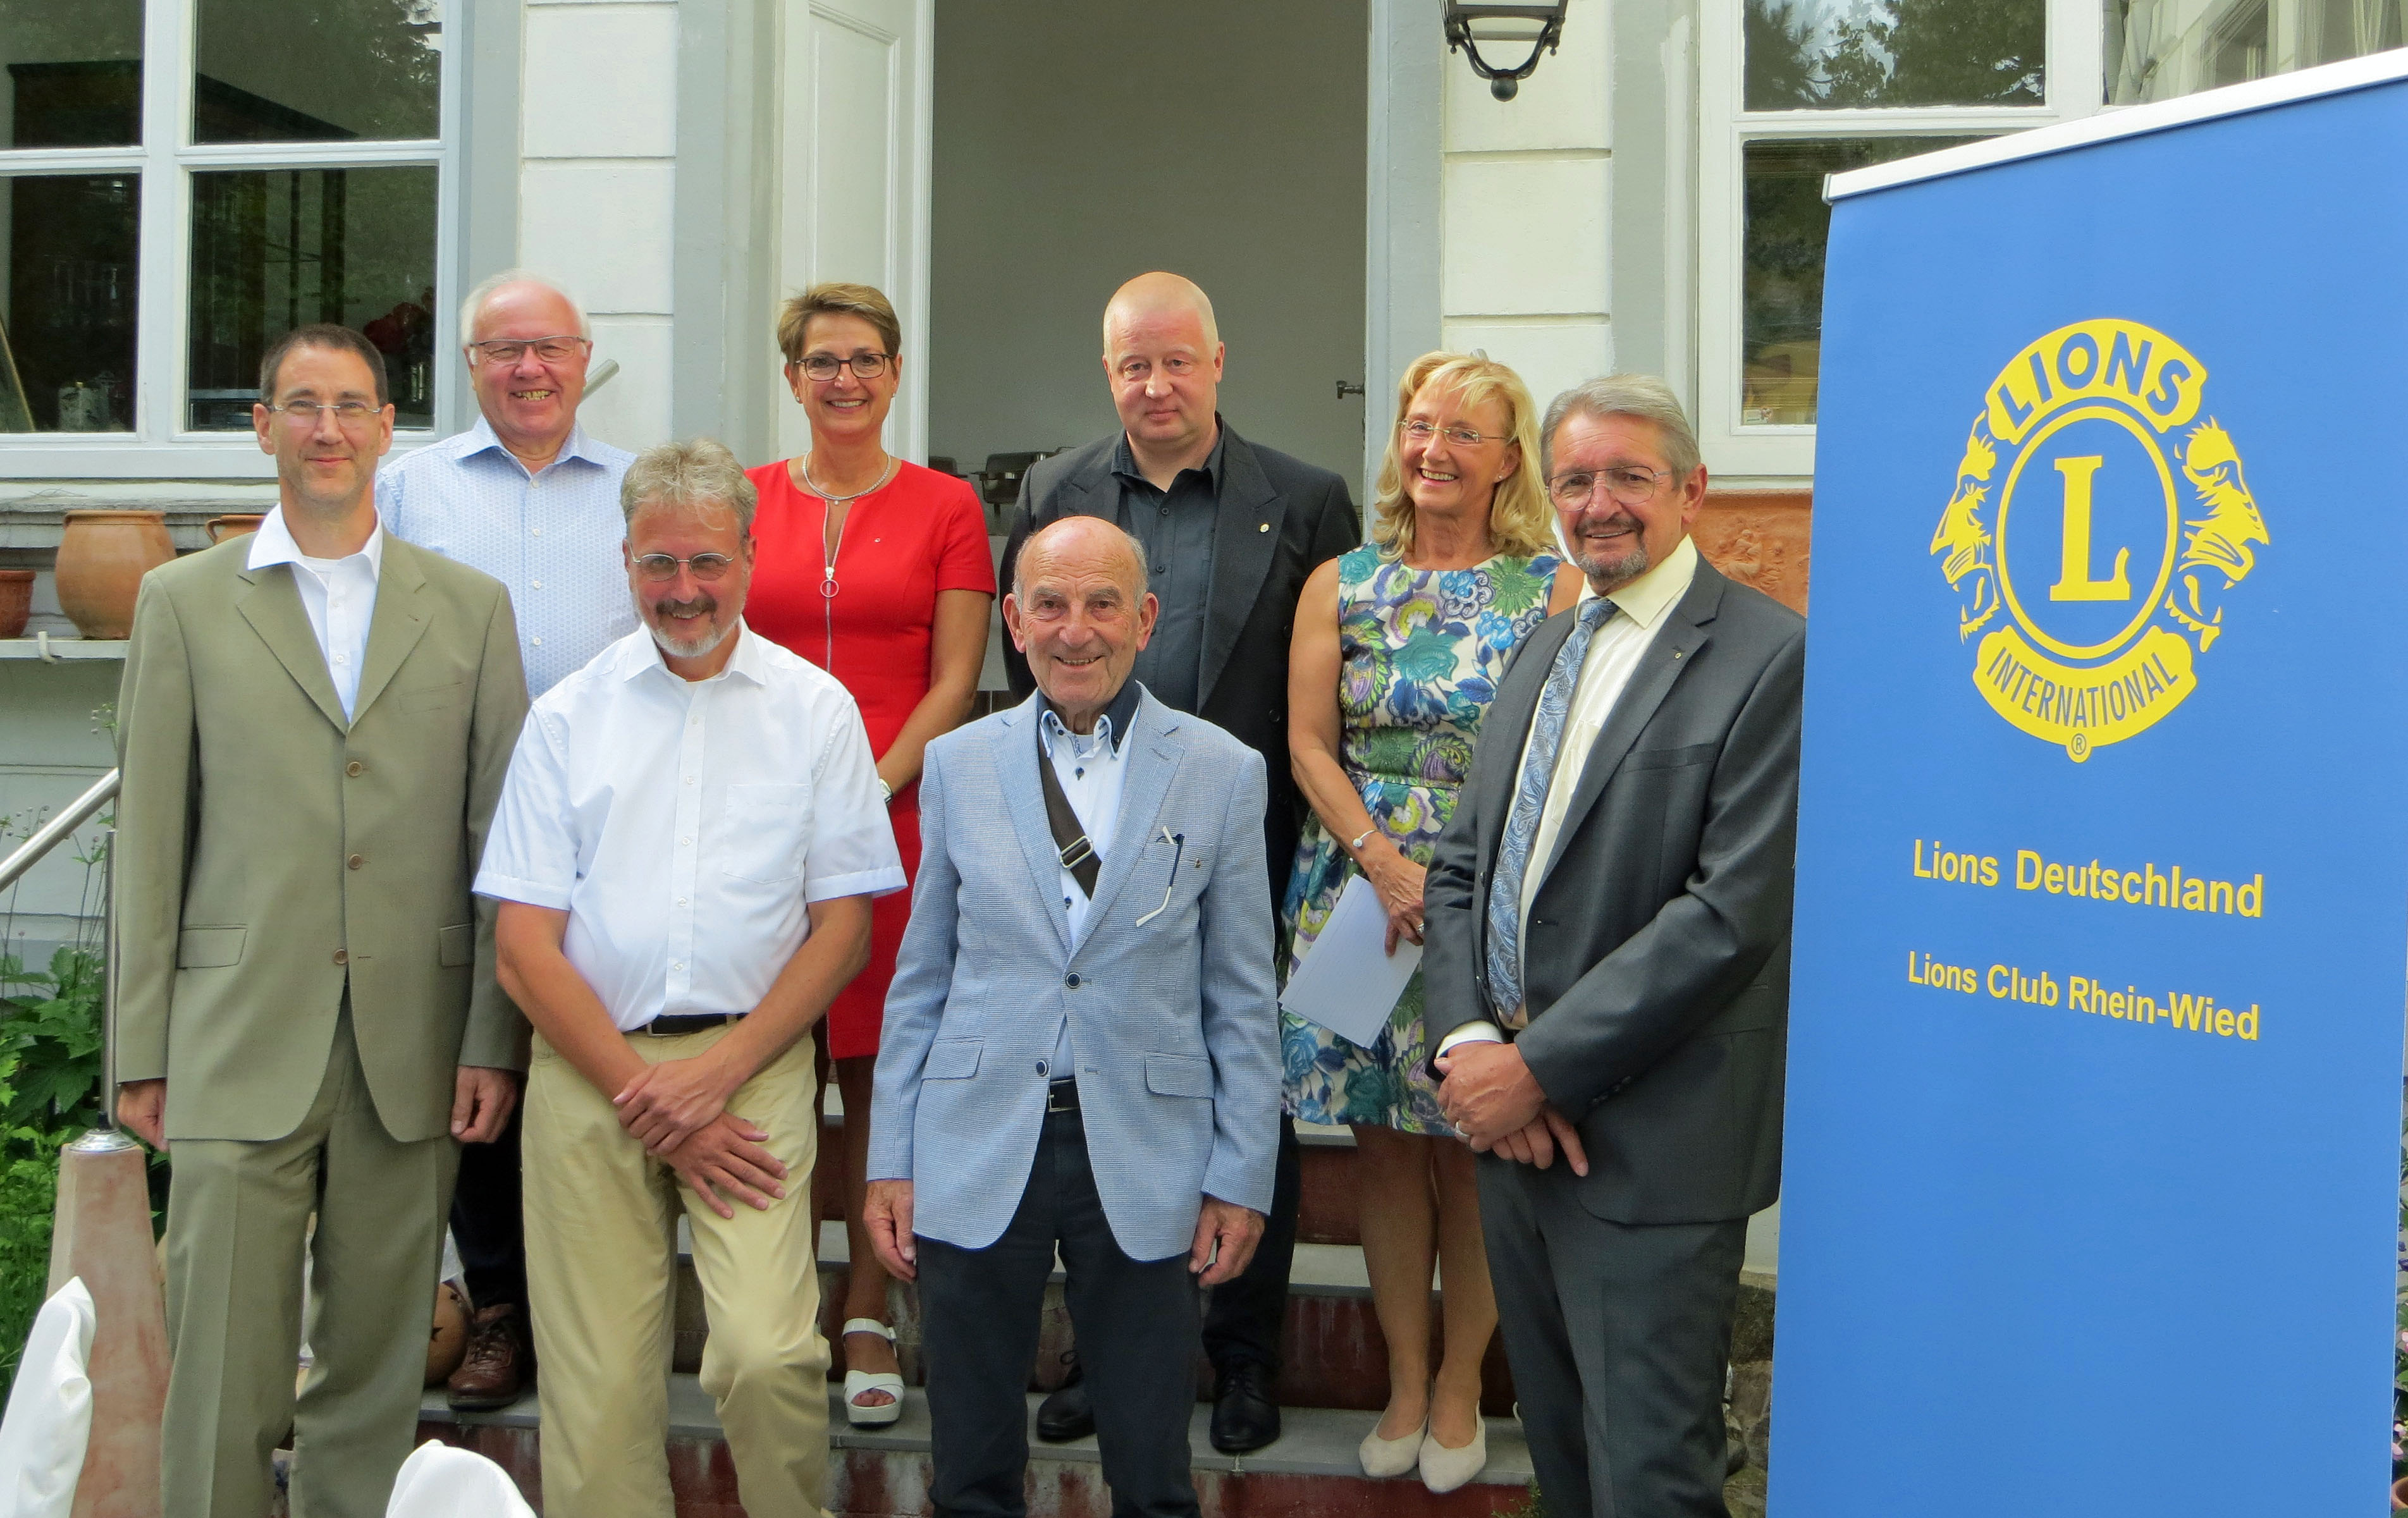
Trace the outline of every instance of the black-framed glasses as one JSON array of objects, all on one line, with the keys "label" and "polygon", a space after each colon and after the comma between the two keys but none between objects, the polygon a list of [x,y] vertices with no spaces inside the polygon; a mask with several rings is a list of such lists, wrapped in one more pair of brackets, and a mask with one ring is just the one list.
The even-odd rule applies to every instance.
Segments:
[{"label": "black-framed glasses", "polygon": [[497,339],[466,343],[471,363],[516,364],[531,348],[538,359],[547,363],[564,363],[590,345],[590,340],[574,335],[554,335],[526,339]]},{"label": "black-framed glasses", "polygon": [[329,404],[308,399],[302,399],[280,404],[263,404],[265,409],[283,416],[289,425],[300,428],[315,428],[322,412],[331,411],[339,425],[348,427],[360,425],[381,413],[383,408],[369,402],[353,399],[342,400]]},{"label": "black-framed glasses", "polygon": [[1673,479],[1671,471],[1620,464],[1597,471],[1568,471],[1548,480],[1547,491],[1557,506],[1568,509],[1587,505],[1601,486],[1612,502],[1628,508],[1642,505],[1654,497],[1663,481]]},{"label": "black-framed glasses", "polygon": [[797,365],[808,378],[816,382],[835,380],[840,368],[849,366],[855,377],[862,380],[874,380],[885,373],[894,355],[876,352],[861,352],[845,357],[825,353],[813,353],[803,358]]},{"label": "black-framed glasses", "polygon": [[1426,444],[1441,433],[1452,442],[1462,447],[1474,447],[1487,440],[1511,441],[1511,434],[1487,435],[1468,426],[1459,424],[1442,428],[1424,419],[1409,419],[1399,424],[1400,434],[1414,442]]},{"label": "black-framed glasses", "polygon": [[722,578],[734,561],[730,556],[713,552],[681,558],[665,553],[651,553],[636,556],[632,563],[645,580],[655,582],[665,582],[675,578],[681,566],[690,568],[695,579],[702,581],[714,581]]}]

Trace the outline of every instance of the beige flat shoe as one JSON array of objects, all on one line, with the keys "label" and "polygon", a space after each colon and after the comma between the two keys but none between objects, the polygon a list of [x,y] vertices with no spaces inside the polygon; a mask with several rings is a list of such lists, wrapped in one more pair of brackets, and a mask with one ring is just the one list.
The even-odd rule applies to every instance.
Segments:
[{"label": "beige flat shoe", "polygon": [[1423,1483],[1433,1494],[1450,1493],[1471,1481],[1484,1468],[1487,1458],[1485,1419],[1479,1420],[1475,1436],[1469,1445],[1454,1450],[1441,1445],[1433,1434],[1426,1435],[1419,1449],[1417,1461]]},{"label": "beige flat shoe", "polygon": [[1358,1459],[1366,1475],[1376,1478],[1390,1478],[1403,1475],[1415,1469],[1426,1435],[1426,1420],[1408,1435],[1391,1439],[1379,1437],[1376,1424],[1358,1447]]}]

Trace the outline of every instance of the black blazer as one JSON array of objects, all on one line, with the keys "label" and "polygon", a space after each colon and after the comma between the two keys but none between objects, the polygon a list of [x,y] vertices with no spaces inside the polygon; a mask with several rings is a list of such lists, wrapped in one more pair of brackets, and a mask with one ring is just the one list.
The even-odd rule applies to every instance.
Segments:
[{"label": "black blazer", "polygon": [[[1699,561],[1694,584],[1668,614],[1594,744],[1531,909],[1524,941],[1526,998],[1533,1015],[1515,1041],[1548,1099],[1578,1124],[1592,1167],[1576,1193],[1591,1214],[1624,1224],[1740,1220],[1778,1197],[1804,637],[1803,618]],[[1427,873],[1425,977],[1432,1035],[1492,1014],[1486,985],[1484,905],[1537,698],[1573,619],[1559,612],[1527,638],[1484,721],[1471,775]]]},{"label": "black blazer", "polygon": [[[1224,422],[1223,471],[1199,686],[1203,695],[1196,715],[1227,731],[1264,757],[1269,784],[1265,828],[1273,911],[1283,902],[1298,837],[1297,801],[1287,746],[1287,685],[1291,635],[1300,591],[1313,568],[1362,543],[1360,520],[1342,478],[1281,452],[1248,443]],[[1002,585],[1007,592],[1022,544],[1034,530],[1068,514],[1116,518],[1121,489],[1111,469],[1118,435],[1039,462],[1025,474],[1016,517],[1002,560]],[[1024,657],[1007,640],[1004,656],[1011,692],[1024,699],[1036,689]]]}]

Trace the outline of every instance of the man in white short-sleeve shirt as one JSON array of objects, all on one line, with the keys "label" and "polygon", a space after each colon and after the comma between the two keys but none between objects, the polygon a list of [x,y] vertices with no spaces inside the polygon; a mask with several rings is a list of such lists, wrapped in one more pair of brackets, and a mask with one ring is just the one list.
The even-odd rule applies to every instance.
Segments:
[{"label": "man in white short-sleeve shirt", "polygon": [[476,885],[497,900],[500,979],[537,1029],[524,1117],[526,1247],[543,1425],[542,1476],[548,1512],[569,1518],[671,1518],[665,1386],[677,1210],[688,1217],[710,1327],[700,1380],[718,1402],[746,1511],[759,1518],[819,1518],[824,1493],[827,1345],[820,1333],[810,1190],[817,1125],[808,1029],[867,959],[872,897],[906,884],[855,704],[832,677],[747,630],[740,618],[752,561],[753,489],[728,451],[706,439],[654,448],[636,459],[623,487],[629,582],[643,629],[612,644],[536,703],[521,738]]}]

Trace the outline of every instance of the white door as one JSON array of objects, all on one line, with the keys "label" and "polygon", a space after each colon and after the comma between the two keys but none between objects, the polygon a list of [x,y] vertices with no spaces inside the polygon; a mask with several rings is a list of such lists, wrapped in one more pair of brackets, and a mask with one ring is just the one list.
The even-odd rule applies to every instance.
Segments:
[{"label": "white door", "polygon": [[[888,450],[919,463],[925,461],[930,144],[932,136],[934,0],[787,0],[782,12],[776,192],[778,298],[781,300],[816,281],[845,280],[874,284],[893,301],[904,331],[902,380],[885,431]],[[810,447],[808,422],[796,405],[778,407],[780,454],[797,455]]]}]

